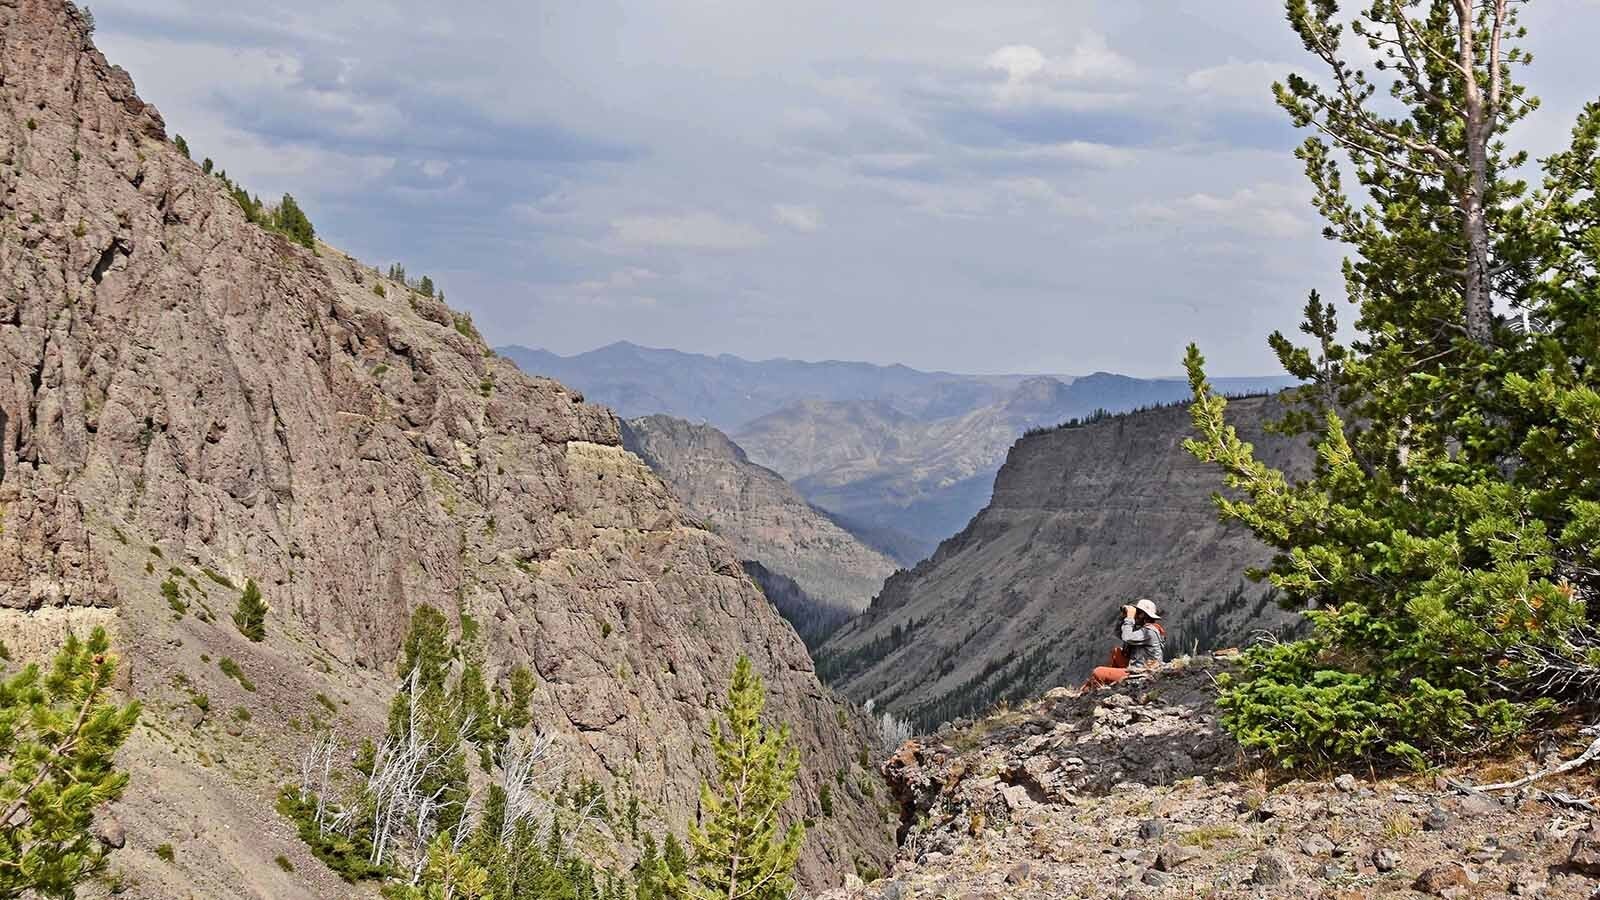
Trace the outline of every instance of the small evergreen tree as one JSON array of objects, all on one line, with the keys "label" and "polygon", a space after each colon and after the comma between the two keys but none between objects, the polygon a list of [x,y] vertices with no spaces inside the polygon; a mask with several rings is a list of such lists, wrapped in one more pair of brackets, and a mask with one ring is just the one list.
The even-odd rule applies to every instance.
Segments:
[{"label": "small evergreen tree", "polygon": [[804,837],[804,827],[797,822],[783,828],[779,816],[791,793],[799,770],[799,752],[791,746],[788,728],[764,726],[760,720],[765,704],[764,686],[747,657],[738,658],[723,711],[727,724],[714,721],[709,732],[718,768],[712,781],[702,786],[700,823],[689,828],[693,859],[686,879],[678,875],[676,882],[692,900],[784,900],[795,890],[792,875]]},{"label": "small evergreen tree", "polygon": [[282,232],[293,241],[307,248],[314,248],[315,231],[309,219],[292,195],[285,193],[276,211],[273,224],[276,229]]},{"label": "small evergreen tree", "polygon": [[185,139],[180,135],[175,135],[173,141],[175,147],[186,159],[190,158],[190,149]]},{"label": "small evergreen tree", "polygon": [[423,295],[430,297],[434,296],[435,288],[431,277],[427,275],[423,275],[420,280],[418,288]]},{"label": "small evergreen tree", "polygon": [[265,636],[265,619],[268,608],[254,579],[248,579],[233,614],[233,620],[240,632],[252,642],[261,642]]},{"label": "small evergreen tree", "polygon": [[86,641],[70,635],[45,675],[35,663],[0,681],[0,897],[16,897],[28,893],[54,897],[73,897],[74,886],[103,868],[103,853],[90,830],[95,808],[122,796],[129,776],[116,770],[113,757],[138,720],[139,703],[120,705],[107,699],[117,660],[108,654],[109,640],[103,628],[96,628]]}]

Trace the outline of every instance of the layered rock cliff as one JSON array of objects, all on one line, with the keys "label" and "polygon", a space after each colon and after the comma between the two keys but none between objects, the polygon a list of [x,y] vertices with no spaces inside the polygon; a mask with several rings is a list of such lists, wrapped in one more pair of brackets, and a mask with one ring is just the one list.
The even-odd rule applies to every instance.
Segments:
[{"label": "layered rock cliff", "polygon": [[[1175,405],[1031,434],[1014,444],[995,481],[993,499],[961,533],[943,542],[932,558],[891,578],[868,611],[838,631],[818,653],[819,671],[845,693],[910,718],[923,728],[986,709],[994,700],[1027,697],[1053,685],[1081,681],[1108,654],[1117,607],[1150,596],[1167,612],[1169,654],[1242,641],[1252,630],[1283,625],[1288,617],[1269,601],[1265,587],[1244,581],[1242,572],[1271,558],[1267,548],[1242,529],[1220,525],[1210,496],[1221,488],[1220,475],[1182,450],[1189,428],[1187,408]],[[1269,435],[1261,428],[1281,401],[1259,396],[1230,404],[1231,418],[1266,462],[1297,472],[1306,471],[1312,455],[1304,442]]]},{"label": "layered rock cliff", "polygon": [[[220,183],[173,148],[160,115],[135,94],[130,78],[93,48],[85,18],[64,0],[0,0],[0,586],[0,636],[19,654],[47,648],[68,628],[101,622],[114,630],[132,693],[146,700],[145,717],[123,756],[134,777],[127,797],[110,812],[127,830],[115,867],[134,897],[348,896],[270,808],[312,734],[329,727],[347,741],[380,732],[398,644],[411,610],[425,603],[484,622],[491,679],[522,663],[538,674],[535,723],[558,734],[577,768],[640,796],[649,829],[683,829],[711,755],[698,749],[738,653],[748,653],[769,682],[771,714],[790,723],[806,760],[793,812],[817,818],[802,867],[813,885],[889,848],[880,811],[842,802],[828,819],[816,809],[819,785],[856,766],[867,725],[816,680],[805,647],[752,586],[726,541],[687,520],[665,484],[621,445],[617,418],[555,382],[527,376],[491,353],[465,317],[321,243],[311,251],[250,224]],[[245,641],[227,619],[246,578],[257,581],[271,607],[265,643]],[[162,598],[163,580],[177,585],[187,610]],[[161,843],[174,848],[170,864],[151,853]]]},{"label": "layered rock cliff", "polygon": [[688,511],[713,527],[745,559],[761,563],[766,569],[794,580],[806,594],[823,604],[856,613],[862,611],[897,566],[884,555],[868,547],[810,505],[776,473],[750,462],[741,448],[716,428],[659,415],[629,420],[623,424],[623,444],[647,462],[668,483]]}]

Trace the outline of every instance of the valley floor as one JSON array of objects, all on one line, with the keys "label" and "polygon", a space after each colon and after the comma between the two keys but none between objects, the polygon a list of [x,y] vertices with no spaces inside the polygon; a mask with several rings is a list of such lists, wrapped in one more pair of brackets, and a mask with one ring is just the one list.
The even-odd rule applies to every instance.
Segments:
[{"label": "valley floor", "polygon": [[1215,724],[1208,667],[1196,666],[1152,681],[1080,699],[1060,688],[1025,709],[1007,711],[902,747],[883,769],[905,815],[901,856],[887,877],[824,894],[820,900],[1000,900],[1004,898],[1303,898],[1329,900],[1422,896],[1584,898],[1600,896],[1600,817],[1580,799],[1595,794],[1593,775],[1581,771],[1516,791],[1492,794],[1455,789],[1452,780],[1480,783],[1514,779],[1537,766],[1530,760],[1503,761],[1445,774],[1358,778],[1273,780],[1270,773],[1243,765],[1236,747]]}]

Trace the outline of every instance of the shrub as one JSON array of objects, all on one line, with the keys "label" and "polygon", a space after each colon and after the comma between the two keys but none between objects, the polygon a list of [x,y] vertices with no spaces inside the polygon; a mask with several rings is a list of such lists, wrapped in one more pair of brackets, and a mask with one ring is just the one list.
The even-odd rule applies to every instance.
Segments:
[{"label": "shrub", "polygon": [[224,674],[233,679],[246,691],[255,692],[257,688],[253,683],[243,672],[236,662],[230,657],[223,657],[219,663],[219,668]]},{"label": "shrub", "polygon": [[155,848],[156,855],[165,862],[172,863],[175,858],[175,851],[172,844],[163,842]]},{"label": "shrub", "polygon": [[228,578],[216,572],[208,567],[204,567],[201,572],[208,578],[214,582],[224,587],[231,589],[235,589],[234,583]]},{"label": "shrub", "polygon": [[173,141],[176,148],[186,159],[190,158],[190,148],[186,141],[182,135],[175,135]]},{"label": "shrub", "polygon": [[285,856],[280,854],[274,858],[274,863],[283,871],[287,873],[291,873],[295,871],[295,867],[291,861]]},{"label": "shrub", "polygon": [[169,577],[161,583],[160,589],[162,594],[177,617],[181,618],[188,611],[188,604],[181,598],[179,585]]},{"label": "shrub", "polygon": [[209,698],[207,694],[203,693],[191,693],[190,699],[194,706],[204,712],[209,711]]},{"label": "shrub", "polygon": [[338,709],[337,705],[324,693],[319,692],[315,696],[315,700],[326,708],[330,713],[337,713]]}]

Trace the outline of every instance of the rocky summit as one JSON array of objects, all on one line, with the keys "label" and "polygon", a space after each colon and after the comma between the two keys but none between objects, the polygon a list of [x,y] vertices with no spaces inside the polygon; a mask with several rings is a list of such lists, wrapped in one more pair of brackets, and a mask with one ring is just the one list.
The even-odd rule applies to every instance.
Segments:
[{"label": "rocky summit", "polygon": [[1385,897],[1590,898],[1600,885],[1600,814],[1579,796],[1585,780],[1548,779],[1517,791],[1485,793],[1469,787],[1475,778],[1521,775],[1533,762],[1503,761],[1472,772],[1317,780],[1291,778],[1252,765],[1217,723],[1212,680],[1222,662],[1185,659],[1160,674],[1082,697],[1066,689],[905,744],[882,768],[901,813],[903,841],[899,858],[880,878],[822,894],[822,900],[991,900],[1033,898],[1164,900],[1179,898],[1303,898],[1307,900],[1374,900]]},{"label": "rocky summit", "polygon": [[[352,891],[313,858],[272,804],[314,736],[331,730],[344,745],[381,733],[402,631],[421,603],[482,622],[490,682],[525,664],[537,675],[534,723],[556,736],[574,771],[638,794],[648,828],[684,828],[712,759],[699,745],[739,652],[767,678],[773,715],[789,723],[805,759],[794,812],[816,819],[800,869],[814,886],[888,854],[891,833],[873,804],[843,804],[831,818],[814,809],[819,786],[859,769],[868,724],[817,681],[804,646],[750,582],[725,540],[688,520],[664,483],[621,445],[617,417],[555,382],[525,375],[490,351],[467,317],[325,244],[306,249],[251,223],[220,180],[175,148],[160,113],[139,98],[128,75],[93,48],[88,20],[64,0],[0,0],[0,372],[0,636],[19,658],[55,645],[68,626],[102,623],[114,632],[127,686],[146,708],[121,760],[134,775],[128,794],[102,818],[121,892],[138,897],[344,897]],[[256,582],[270,607],[263,643],[247,641],[228,619],[247,580]]]}]

